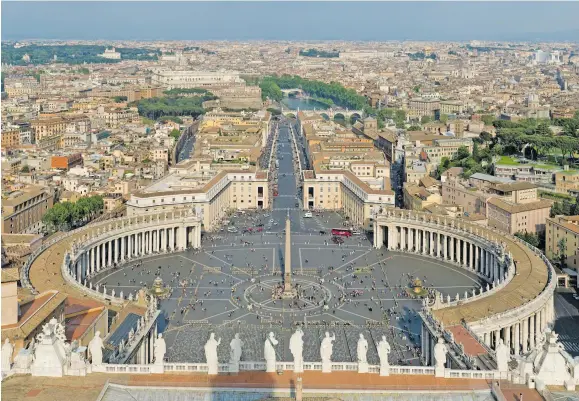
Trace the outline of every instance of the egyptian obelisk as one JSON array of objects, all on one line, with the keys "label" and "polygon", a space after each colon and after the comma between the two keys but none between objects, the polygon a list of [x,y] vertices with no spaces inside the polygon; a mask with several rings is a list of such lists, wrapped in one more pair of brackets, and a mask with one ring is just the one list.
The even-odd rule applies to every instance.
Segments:
[{"label": "egyptian obelisk", "polygon": [[284,294],[292,294],[291,275],[291,243],[290,224],[289,213],[286,219],[285,230],[285,244],[284,267]]}]

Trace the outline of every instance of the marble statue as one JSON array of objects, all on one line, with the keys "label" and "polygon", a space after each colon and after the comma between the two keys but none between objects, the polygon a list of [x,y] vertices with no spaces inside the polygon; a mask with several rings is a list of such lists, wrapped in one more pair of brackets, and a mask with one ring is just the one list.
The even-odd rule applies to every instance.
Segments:
[{"label": "marble statue", "polygon": [[166,345],[165,340],[162,335],[163,334],[159,332],[158,337],[155,341],[154,346],[154,355],[155,359],[154,363],[157,364],[161,364],[161,366],[164,362],[164,358],[166,353]]},{"label": "marble statue", "polygon": [[294,373],[303,373],[303,343],[304,345],[303,337],[304,333],[299,327],[291,337],[289,343],[289,348],[293,356],[294,360]]},{"label": "marble statue", "polygon": [[241,357],[242,353],[242,349],[244,342],[240,338],[239,333],[236,333],[233,339],[231,340],[230,345],[231,350],[230,353],[230,362],[233,366],[233,371],[239,371],[239,364]]},{"label": "marble statue", "polygon": [[446,355],[448,351],[446,346],[442,337],[439,337],[437,343],[434,348],[435,368],[438,369],[444,369],[446,361]]},{"label": "marble statue", "polygon": [[90,353],[92,360],[92,365],[94,366],[102,364],[102,356],[103,358],[102,350],[104,347],[103,341],[100,336],[100,331],[95,331],[95,335],[88,345],[88,349]]},{"label": "marble statue", "polygon": [[379,342],[377,348],[378,354],[380,361],[380,375],[383,376],[388,375],[389,365],[388,357],[390,352],[391,352],[391,348],[384,334]]},{"label": "marble statue", "polygon": [[276,356],[275,347],[279,342],[276,340],[273,332],[270,332],[264,343],[264,357],[266,361],[266,372],[276,372]]},{"label": "marble statue", "polygon": [[205,351],[206,361],[208,365],[208,374],[214,375],[218,374],[218,363],[217,348],[221,342],[221,339],[215,340],[215,333],[211,333],[209,338],[204,347]]},{"label": "marble statue", "polygon": [[361,332],[359,338],[357,345],[357,353],[358,369],[358,373],[368,373],[369,369],[367,359],[368,343]]},{"label": "marble statue", "polygon": [[508,346],[504,344],[503,339],[499,339],[498,343],[495,350],[496,356],[497,368],[500,372],[504,372],[508,371],[508,363],[510,359],[510,351]]},{"label": "marble statue", "polygon": [[358,363],[367,363],[367,359],[368,343],[363,334],[361,332],[357,345],[357,355]]},{"label": "marble statue", "polygon": [[7,337],[1,349],[1,365],[2,373],[6,374],[10,371],[11,367],[12,355],[14,351],[14,347],[10,342],[10,341]]},{"label": "marble statue", "polygon": [[333,351],[333,342],[336,338],[335,333],[331,338],[329,332],[326,332],[324,338],[321,343],[320,352],[321,357],[322,361],[322,372],[327,373],[331,372],[331,359]]},{"label": "marble statue", "polygon": [[64,327],[57,319],[53,318],[42,327],[42,332],[37,335],[37,344],[34,351],[33,361],[29,372],[34,376],[62,377],[65,373],[65,366],[68,362],[70,355],[70,345],[65,342]]}]

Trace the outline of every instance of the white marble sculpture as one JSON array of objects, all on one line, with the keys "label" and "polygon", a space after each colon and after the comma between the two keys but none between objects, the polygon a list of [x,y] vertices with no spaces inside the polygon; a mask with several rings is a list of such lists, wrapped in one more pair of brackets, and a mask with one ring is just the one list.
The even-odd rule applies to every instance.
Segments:
[{"label": "white marble sculpture", "polygon": [[273,332],[270,332],[264,343],[264,357],[266,361],[266,371],[271,373],[276,372],[276,356],[275,347],[279,342],[276,340]]},{"label": "white marble sculpture", "polygon": [[164,363],[164,359],[166,352],[166,344],[165,340],[162,335],[162,333],[159,333],[154,345],[154,355],[155,359],[154,363],[157,365],[161,365]]},{"label": "white marble sculpture", "polygon": [[239,372],[239,365],[242,354],[242,349],[244,342],[240,338],[239,333],[236,333],[234,337],[230,343],[230,372]]},{"label": "white marble sculpture", "polygon": [[508,372],[508,364],[510,357],[510,351],[508,346],[504,344],[503,339],[499,339],[498,343],[495,350],[496,355],[497,369],[501,372]]},{"label": "white marble sculpture", "polygon": [[102,338],[100,336],[100,331],[95,331],[95,335],[88,345],[88,349],[91,356],[92,364],[93,366],[97,366],[102,364],[103,353],[102,352],[104,346]]},{"label": "white marble sculpture", "polygon": [[389,376],[389,363],[388,358],[390,351],[391,353],[391,348],[387,340],[386,341],[386,336],[383,335],[382,338],[378,344],[377,348],[378,354],[380,361],[380,376]]},{"label": "white marble sculpture", "polygon": [[10,342],[9,338],[6,338],[5,342],[2,346],[1,351],[1,366],[2,374],[5,375],[10,371],[11,367],[12,357],[14,350],[14,346]]},{"label": "white marble sculpture", "polygon": [[217,348],[221,342],[221,339],[215,340],[215,334],[211,333],[209,338],[204,347],[205,351],[206,361],[208,365],[208,374],[213,375],[218,374],[218,363]]},{"label": "white marble sculpture", "polygon": [[304,345],[303,337],[304,333],[299,327],[291,337],[289,343],[289,348],[293,356],[294,360],[294,373],[303,373],[303,343]]},{"label": "white marble sculpture", "polygon": [[67,348],[62,337],[63,327],[56,319],[53,318],[42,327],[42,332],[37,337],[38,342],[35,349],[34,360],[31,366],[31,372],[32,376],[38,376],[61,377],[64,375],[64,369],[67,362]]},{"label": "white marble sculpture", "polygon": [[367,359],[368,343],[361,332],[359,338],[357,345],[357,349],[358,373],[368,373],[368,364]]},{"label": "white marble sculpture", "polygon": [[447,348],[442,337],[439,337],[437,343],[434,347],[435,369],[435,374],[437,377],[444,376],[444,372],[446,360],[446,355],[448,352]]},{"label": "white marble sculpture", "polygon": [[333,342],[336,338],[335,334],[332,335],[334,336],[330,336],[329,332],[326,332],[324,338],[321,343],[320,352],[321,357],[322,361],[322,373],[331,373],[331,359],[333,351]]}]

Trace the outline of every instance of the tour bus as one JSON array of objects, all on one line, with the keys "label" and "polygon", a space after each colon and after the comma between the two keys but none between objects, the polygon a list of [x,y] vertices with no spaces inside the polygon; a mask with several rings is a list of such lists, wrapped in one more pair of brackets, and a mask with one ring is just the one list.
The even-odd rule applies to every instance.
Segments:
[{"label": "tour bus", "polygon": [[348,229],[338,228],[334,228],[331,230],[331,234],[337,236],[343,236],[348,237],[352,236],[352,231]]}]

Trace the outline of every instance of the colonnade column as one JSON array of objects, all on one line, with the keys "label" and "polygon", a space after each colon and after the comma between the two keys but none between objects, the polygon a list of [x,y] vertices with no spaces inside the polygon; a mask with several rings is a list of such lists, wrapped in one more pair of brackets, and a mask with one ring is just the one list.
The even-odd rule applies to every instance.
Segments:
[{"label": "colonnade column", "polygon": [[520,353],[520,323],[516,323],[514,326],[514,355],[519,355]]},{"label": "colonnade column", "polygon": [[470,261],[469,265],[470,269],[476,271],[476,266],[475,262],[474,251],[475,245],[472,243],[470,243],[469,246],[469,261]]},{"label": "colonnade column", "polygon": [[529,344],[531,350],[535,347],[535,316],[534,314],[530,316],[529,327]]},{"label": "colonnade column", "polygon": [[511,326],[507,326],[504,330],[505,330],[504,337],[504,342],[509,348],[510,350],[511,346]]},{"label": "colonnade column", "polygon": [[451,261],[454,261],[455,259],[455,238],[451,236],[450,239],[450,258],[446,257]]},{"label": "colonnade column", "polygon": [[480,273],[481,269],[480,258],[480,248],[477,246],[475,246],[475,270]]},{"label": "colonnade column", "polygon": [[442,236],[439,231],[436,233],[437,241],[437,255],[440,259],[442,256]]},{"label": "colonnade column", "polygon": [[101,252],[101,268],[105,268],[106,266],[106,250],[104,244],[100,244]]},{"label": "colonnade column", "polygon": [[429,231],[430,238],[429,247],[429,253],[432,257],[434,254],[434,233],[433,231]]},{"label": "colonnade column", "polygon": [[525,353],[528,351],[528,343],[529,339],[528,332],[529,327],[528,322],[528,318],[526,318],[522,320],[522,352]]},{"label": "colonnade column", "polygon": [[406,238],[405,227],[401,227],[401,250],[403,250],[403,252],[406,248]]}]

